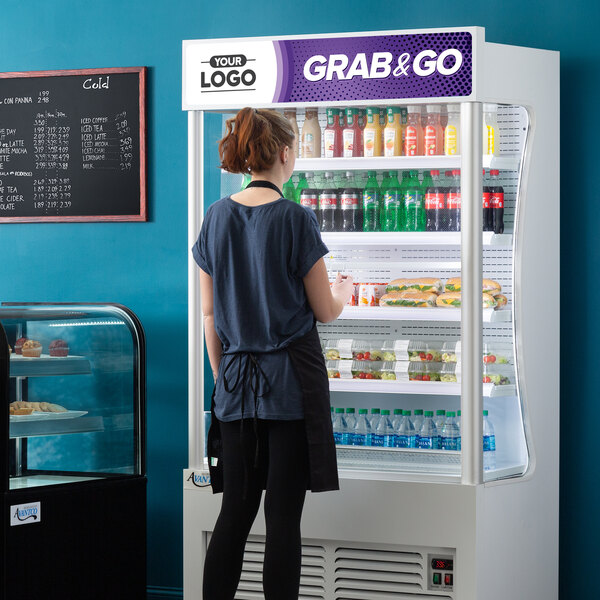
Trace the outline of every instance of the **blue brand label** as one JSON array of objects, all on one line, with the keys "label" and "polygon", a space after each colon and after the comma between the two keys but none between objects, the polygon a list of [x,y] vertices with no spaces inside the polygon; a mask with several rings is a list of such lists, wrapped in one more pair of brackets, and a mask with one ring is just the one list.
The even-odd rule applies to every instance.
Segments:
[{"label": "blue brand label", "polygon": [[432,437],[419,437],[418,447],[424,449],[439,449],[439,437],[436,436]]},{"label": "blue brand label", "polygon": [[390,434],[384,436],[383,446],[386,447],[394,447],[395,445],[395,439],[396,435]]},{"label": "blue brand label", "polygon": [[442,443],[442,449],[445,450],[455,451],[459,449],[459,438],[443,438]]},{"label": "blue brand label", "polygon": [[396,438],[397,442],[396,443],[396,447],[403,448],[416,448],[416,437],[412,436],[398,435]]},{"label": "blue brand label", "polygon": [[335,444],[347,445],[348,443],[348,434],[344,433],[334,432],[334,440]]},{"label": "blue brand label", "polygon": [[353,434],[352,440],[352,444],[358,446],[363,446],[367,445],[367,436],[362,434]]},{"label": "blue brand label", "polygon": [[372,437],[372,446],[383,447],[384,445],[384,437],[383,435],[379,435],[373,434]]},{"label": "blue brand label", "polygon": [[484,436],[483,439],[483,451],[495,451],[496,447],[495,440],[495,435],[490,435],[492,436]]}]

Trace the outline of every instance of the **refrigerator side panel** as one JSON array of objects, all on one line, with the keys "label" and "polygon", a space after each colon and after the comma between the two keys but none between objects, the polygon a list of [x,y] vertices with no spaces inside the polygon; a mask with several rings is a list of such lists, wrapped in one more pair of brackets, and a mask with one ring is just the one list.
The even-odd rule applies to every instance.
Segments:
[{"label": "refrigerator side panel", "polygon": [[[486,44],[486,95],[525,106],[529,113],[531,127],[524,160],[520,195],[515,222],[514,261],[514,318],[516,362],[530,461],[525,477],[521,481],[485,485],[484,506],[477,525],[484,540],[478,577],[478,592],[493,600],[512,596],[544,600],[558,597],[559,451],[559,256],[559,53]],[[497,586],[488,586],[500,567],[512,576]],[[519,539],[519,552],[514,552],[514,542]]]}]

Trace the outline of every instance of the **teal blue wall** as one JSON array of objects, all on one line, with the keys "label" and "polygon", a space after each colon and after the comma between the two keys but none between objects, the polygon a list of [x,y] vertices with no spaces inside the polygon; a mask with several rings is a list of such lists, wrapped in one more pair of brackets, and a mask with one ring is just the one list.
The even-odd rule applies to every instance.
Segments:
[{"label": "teal blue wall", "polygon": [[597,155],[597,138],[592,127],[596,120],[600,88],[598,31],[600,4],[592,0],[528,2],[512,0],[478,2],[350,0],[344,2],[308,0],[294,4],[271,0],[251,3],[239,0],[206,3],[188,0],[104,0],[88,3],[76,0],[3,0],[0,6],[0,71],[148,65],[148,156],[149,222],[144,224],[30,224],[0,225],[0,246],[3,258],[0,270],[0,300],[111,301],[126,304],[138,314],[146,328],[148,347],[148,486],[149,585],[182,587],[181,469],[187,464],[187,331],[186,327],[187,201],[186,117],[181,111],[181,39],[473,25],[485,26],[488,41],[561,50],[562,140],[562,275],[566,286],[586,289],[581,294],[565,293],[561,323],[562,340],[561,497],[561,599],[583,597],[589,581],[574,575],[581,552],[593,552],[600,525],[600,484],[595,460],[597,439],[594,419],[583,417],[596,411],[597,387],[590,374],[598,371],[595,341],[600,338],[600,316],[594,298],[600,255],[597,218],[599,200],[594,160]]}]

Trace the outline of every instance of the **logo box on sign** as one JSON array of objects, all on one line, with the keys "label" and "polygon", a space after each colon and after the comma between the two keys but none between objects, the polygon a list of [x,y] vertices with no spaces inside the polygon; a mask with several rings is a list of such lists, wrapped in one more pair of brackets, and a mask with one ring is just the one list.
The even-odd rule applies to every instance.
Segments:
[{"label": "logo box on sign", "polygon": [[42,522],[41,521],[41,502],[32,503],[19,505],[10,506],[10,525],[15,526]]}]

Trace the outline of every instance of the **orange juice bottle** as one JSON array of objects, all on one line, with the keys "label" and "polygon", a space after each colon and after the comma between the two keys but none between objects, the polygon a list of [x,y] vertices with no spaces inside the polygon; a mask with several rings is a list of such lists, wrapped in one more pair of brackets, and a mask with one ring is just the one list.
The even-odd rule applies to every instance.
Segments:
[{"label": "orange juice bottle", "polygon": [[408,115],[405,135],[404,154],[406,156],[422,156],[424,153],[423,129],[421,123],[421,110],[420,106],[410,105],[412,106],[408,106]]},{"label": "orange juice bottle", "polygon": [[387,123],[384,130],[384,156],[388,157],[395,156],[401,156],[402,152],[402,144],[401,106],[387,107]]},{"label": "orange juice bottle", "polygon": [[363,131],[364,157],[374,157],[381,156],[382,144],[382,137],[383,133],[380,121],[379,107],[369,107],[366,109],[367,121]]},{"label": "orange juice bottle", "polygon": [[427,118],[424,130],[424,136],[425,156],[431,156],[443,154],[443,129],[441,123],[441,105],[426,105],[427,114]]}]

